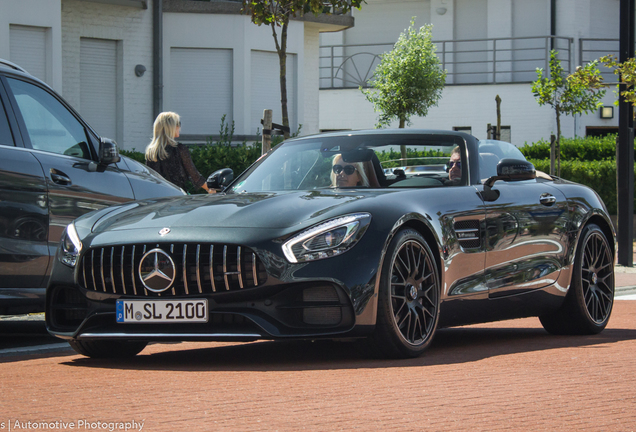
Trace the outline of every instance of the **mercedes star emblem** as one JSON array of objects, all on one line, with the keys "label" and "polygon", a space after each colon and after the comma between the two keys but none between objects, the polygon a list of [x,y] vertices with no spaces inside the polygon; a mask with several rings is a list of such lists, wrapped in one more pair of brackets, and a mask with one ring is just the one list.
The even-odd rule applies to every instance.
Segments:
[{"label": "mercedes star emblem", "polygon": [[160,248],[155,248],[143,255],[139,265],[139,274],[143,284],[150,291],[159,293],[168,289],[174,282],[176,275],[175,264],[169,255]]}]

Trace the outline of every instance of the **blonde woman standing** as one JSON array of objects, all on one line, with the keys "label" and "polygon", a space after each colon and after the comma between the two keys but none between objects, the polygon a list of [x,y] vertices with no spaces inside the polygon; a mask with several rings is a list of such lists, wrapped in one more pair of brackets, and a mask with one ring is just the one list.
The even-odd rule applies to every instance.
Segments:
[{"label": "blonde woman standing", "polygon": [[207,187],[206,180],[198,171],[192,161],[189,150],[182,144],[176,142],[174,139],[179,137],[181,124],[179,115],[173,112],[162,112],[157,117],[154,123],[153,130],[153,140],[147,147],[145,153],[146,165],[161,174],[164,178],[185,190],[187,181],[190,180],[196,188],[201,187],[209,193],[215,193]]}]

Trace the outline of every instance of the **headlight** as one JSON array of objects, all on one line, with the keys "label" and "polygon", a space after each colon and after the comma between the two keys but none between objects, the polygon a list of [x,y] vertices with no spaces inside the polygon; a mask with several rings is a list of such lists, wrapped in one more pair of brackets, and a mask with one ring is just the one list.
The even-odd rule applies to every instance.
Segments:
[{"label": "headlight", "polygon": [[70,223],[67,227],[61,239],[61,262],[71,267],[75,267],[77,260],[82,248],[83,247],[73,223]]},{"label": "headlight", "polygon": [[357,213],[335,218],[320,224],[300,233],[284,243],[282,247],[285,257],[292,263],[317,260],[327,258],[341,254],[352,248],[363,235],[371,219],[371,215],[367,213]]}]

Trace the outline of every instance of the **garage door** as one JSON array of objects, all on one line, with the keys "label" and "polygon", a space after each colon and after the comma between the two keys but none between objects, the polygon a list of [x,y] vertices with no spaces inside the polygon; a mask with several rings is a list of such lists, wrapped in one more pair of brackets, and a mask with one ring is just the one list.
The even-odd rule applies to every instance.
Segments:
[{"label": "garage door", "polygon": [[177,112],[182,118],[181,134],[196,134],[215,135],[219,133],[222,115],[226,115],[226,123],[232,124],[233,116],[232,50],[220,49],[171,48],[170,53],[170,99],[164,108],[168,110]]},{"label": "garage door", "polygon": [[[250,133],[255,134],[257,129],[262,130],[261,121],[264,109],[273,109],[273,123],[282,124],[282,117],[280,83],[279,79],[280,69],[278,55],[274,52],[252,51],[251,58],[251,116]],[[297,104],[296,99],[297,89],[296,70],[296,55],[287,53],[287,70],[286,74],[287,84],[288,113],[292,132],[296,131],[298,126],[297,119]]]},{"label": "garage door", "polygon": [[47,28],[30,26],[10,25],[10,61],[26,69],[29,73],[42,80],[50,84],[47,80],[47,58],[48,54],[47,45]]},{"label": "garage door", "polygon": [[99,135],[117,140],[117,97],[118,93],[117,78],[117,41],[113,40],[86,38],[81,38],[80,43],[80,105],[79,110],[82,115]]}]

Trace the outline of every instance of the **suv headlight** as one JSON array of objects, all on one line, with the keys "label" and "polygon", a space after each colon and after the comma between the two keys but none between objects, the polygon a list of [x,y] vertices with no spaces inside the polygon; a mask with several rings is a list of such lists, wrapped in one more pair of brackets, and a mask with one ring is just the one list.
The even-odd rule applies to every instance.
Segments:
[{"label": "suv headlight", "polygon": [[71,267],[75,266],[80,253],[82,249],[82,244],[77,233],[74,223],[70,223],[67,227],[62,236],[61,241],[61,262]]},{"label": "suv headlight", "polygon": [[311,261],[327,258],[341,254],[352,248],[362,236],[370,223],[371,217],[370,213],[356,213],[329,220],[306,230],[296,235],[283,244],[282,248],[286,258],[292,263]]}]

